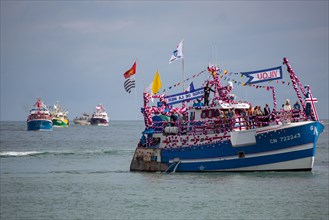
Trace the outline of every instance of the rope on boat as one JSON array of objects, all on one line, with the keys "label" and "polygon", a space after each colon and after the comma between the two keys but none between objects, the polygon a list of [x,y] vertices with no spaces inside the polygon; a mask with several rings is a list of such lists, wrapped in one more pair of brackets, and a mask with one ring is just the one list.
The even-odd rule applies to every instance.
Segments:
[{"label": "rope on boat", "polygon": [[179,162],[174,162],[163,172],[166,173],[175,165],[175,167],[171,173],[175,173],[178,166],[181,162],[182,161],[177,161]]},{"label": "rope on boat", "polygon": [[173,165],[177,164],[176,163],[172,163],[165,171],[164,173],[167,173]]},{"label": "rope on boat", "polygon": [[178,166],[181,162],[180,160],[176,165],[172,173],[175,173]]}]

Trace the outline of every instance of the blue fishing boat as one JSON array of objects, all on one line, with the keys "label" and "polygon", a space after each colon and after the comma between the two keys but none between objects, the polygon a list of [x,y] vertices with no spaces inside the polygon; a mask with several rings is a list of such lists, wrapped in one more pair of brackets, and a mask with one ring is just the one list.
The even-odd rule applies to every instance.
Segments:
[{"label": "blue fishing boat", "polygon": [[52,131],[53,129],[53,125],[51,116],[49,111],[45,104],[39,99],[37,99],[37,101],[34,106],[36,108],[31,109],[27,119],[27,130],[30,131]]},{"label": "blue fishing boat", "polygon": [[[324,129],[324,125],[319,120],[315,104],[318,100],[312,96],[310,85],[303,86],[286,58],[284,58],[283,63],[287,69],[300,106],[293,109],[289,108],[290,104],[287,99],[287,107],[278,111],[276,101],[276,94],[274,86],[258,86],[272,92],[273,104],[272,111],[261,111],[260,107],[253,107],[251,102],[238,101],[233,93],[233,83],[229,82],[222,86],[219,76],[222,70],[214,66],[209,66],[204,72],[209,73],[209,77],[200,88],[173,95],[158,94],[154,95],[144,92],[144,105],[141,111],[144,117],[145,127],[132,159],[130,167],[130,171],[163,172],[174,172],[249,171],[307,171],[312,170],[315,158],[317,140]],[[239,73],[249,79],[244,86],[273,80],[282,79],[282,66],[274,68],[250,72]],[[151,98],[160,100],[156,106],[149,106]],[[209,91],[213,91],[213,98],[209,99]]]}]

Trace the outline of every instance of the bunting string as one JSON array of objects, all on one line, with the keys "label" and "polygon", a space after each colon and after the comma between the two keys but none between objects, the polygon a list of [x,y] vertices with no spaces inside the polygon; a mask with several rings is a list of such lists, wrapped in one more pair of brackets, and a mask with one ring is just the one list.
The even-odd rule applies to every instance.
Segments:
[{"label": "bunting string", "polygon": [[194,79],[194,78],[199,76],[205,72],[207,72],[206,68],[205,70],[202,71],[196,74],[195,74],[192,76],[188,78],[187,78],[184,80],[173,85],[174,86],[169,86],[168,88],[164,89],[163,89],[162,93],[163,93],[167,90],[169,90],[177,87],[183,83],[187,82],[192,79]]},{"label": "bunting string", "polygon": [[[220,77],[220,80],[230,81],[235,84],[245,86],[253,87],[257,89],[260,88],[264,88],[268,90],[270,90],[272,86],[270,85],[264,85],[246,84],[245,82],[238,80],[234,79],[235,76],[237,76],[241,78],[243,78],[246,76],[238,72],[228,72],[227,70],[223,70],[218,68],[216,68],[218,76],[219,79]],[[194,78],[199,76],[204,73],[208,71],[206,70],[206,69],[184,80],[166,88],[167,89],[163,89],[162,93],[163,93],[168,90],[170,90],[177,87],[183,83],[187,82]],[[274,83],[279,84],[290,86],[291,83],[283,80],[272,80],[267,82],[269,84],[270,84]],[[295,81],[298,81],[297,83],[299,83],[299,80],[298,79]],[[303,93],[305,92],[303,91],[302,91]],[[207,70],[210,71],[209,69]]]}]

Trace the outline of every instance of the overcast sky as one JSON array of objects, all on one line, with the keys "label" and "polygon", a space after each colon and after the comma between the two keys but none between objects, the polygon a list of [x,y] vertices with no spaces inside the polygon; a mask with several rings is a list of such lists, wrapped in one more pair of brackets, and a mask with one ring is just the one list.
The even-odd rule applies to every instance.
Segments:
[{"label": "overcast sky", "polygon": [[[139,1],[1,1],[1,121],[24,121],[37,98],[41,98],[49,106],[59,101],[64,109],[68,110],[70,120],[85,112],[93,112],[96,105],[102,103],[109,114],[111,120],[142,120],[140,109],[143,103],[142,92],[153,79],[156,69],[160,74],[164,89],[181,81],[182,62],[180,60],[168,65],[169,58],[179,42],[184,38],[184,71],[186,79],[206,68],[209,62],[215,61],[222,69],[226,69],[230,72],[244,72],[280,66],[284,57],[288,58],[301,83],[310,85],[314,96],[319,100],[317,107],[320,118],[328,119],[328,1]],[[268,103],[273,107],[271,93],[263,89],[249,88],[234,84],[234,92],[240,98],[262,106]],[[287,97],[293,102],[297,100],[293,87],[286,85],[290,77],[283,66],[283,83],[262,84],[275,86],[279,107]],[[123,88],[124,79],[123,73],[137,60],[136,87],[130,95]],[[193,80],[194,86],[199,87],[208,74],[204,74]],[[239,81],[247,80],[232,73],[232,79]],[[174,94],[177,90],[167,90],[165,94]]]}]

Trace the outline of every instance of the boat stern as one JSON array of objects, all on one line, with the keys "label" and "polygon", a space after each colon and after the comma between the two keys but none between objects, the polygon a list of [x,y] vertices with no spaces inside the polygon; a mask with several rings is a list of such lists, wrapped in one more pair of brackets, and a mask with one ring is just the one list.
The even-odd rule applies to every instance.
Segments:
[{"label": "boat stern", "polygon": [[134,171],[155,172],[162,172],[166,171],[168,167],[167,164],[161,162],[161,149],[157,148],[151,148],[137,147],[134,154],[130,167],[130,171]]}]

